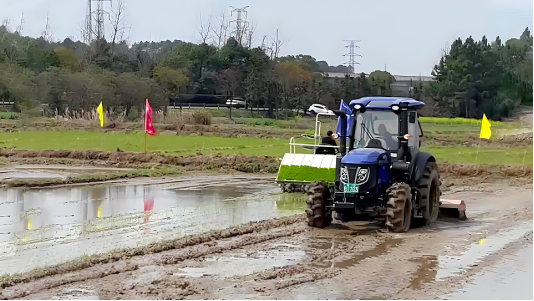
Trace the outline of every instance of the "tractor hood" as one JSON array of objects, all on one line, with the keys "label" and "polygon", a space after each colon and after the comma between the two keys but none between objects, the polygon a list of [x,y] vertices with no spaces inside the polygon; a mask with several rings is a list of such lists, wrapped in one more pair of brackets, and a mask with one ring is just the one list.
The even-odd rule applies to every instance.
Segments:
[{"label": "tractor hood", "polygon": [[349,164],[353,165],[364,164],[376,164],[378,160],[381,155],[388,151],[382,149],[376,148],[357,148],[359,149],[354,149],[347,153],[341,160],[341,164],[344,165]]}]

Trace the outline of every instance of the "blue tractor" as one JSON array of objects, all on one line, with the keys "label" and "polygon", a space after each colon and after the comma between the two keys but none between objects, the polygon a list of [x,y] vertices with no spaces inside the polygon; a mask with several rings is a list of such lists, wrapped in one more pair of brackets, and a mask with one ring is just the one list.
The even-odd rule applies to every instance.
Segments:
[{"label": "blue tractor", "polygon": [[[440,178],[435,159],[430,153],[419,151],[423,134],[419,123],[417,110],[423,107],[425,103],[409,98],[387,97],[365,97],[350,101],[349,106],[352,112],[338,110],[333,112],[339,117],[341,125],[340,142],[340,150],[336,157],[336,172],[334,185],[319,181],[307,186],[307,208],[308,224],[313,227],[325,228],[335,219],[343,222],[354,220],[385,217],[385,225],[388,230],[394,232],[407,232],[413,224],[428,225],[437,219],[440,204]],[[351,122],[347,128],[347,119]]]}]

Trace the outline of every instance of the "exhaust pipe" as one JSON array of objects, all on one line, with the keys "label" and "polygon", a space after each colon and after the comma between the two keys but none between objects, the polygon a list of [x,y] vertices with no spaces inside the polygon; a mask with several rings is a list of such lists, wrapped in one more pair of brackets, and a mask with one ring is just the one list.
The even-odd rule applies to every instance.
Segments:
[{"label": "exhaust pipe", "polygon": [[345,113],[343,111],[339,110],[334,110],[333,112],[340,118],[341,124],[340,143],[340,152],[343,157],[346,153],[346,141],[347,135],[346,131],[347,127],[347,117]]}]

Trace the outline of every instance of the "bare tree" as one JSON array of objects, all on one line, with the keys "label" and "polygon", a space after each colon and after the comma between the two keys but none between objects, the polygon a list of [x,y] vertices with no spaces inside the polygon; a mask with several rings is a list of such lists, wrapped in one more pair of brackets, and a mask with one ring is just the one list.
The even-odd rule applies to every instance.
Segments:
[{"label": "bare tree", "polygon": [[242,73],[232,68],[229,68],[222,71],[217,77],[218,81],[223,87],[226,92],[227,96],[227,101],[229,98],[232,102],[230,104],[230,109],[229,113],[230,115],[230,119],[232,119],[232,106],[233,98],[236,92],[242,84]]},{"label": "bare tree", "polygon": [[276,33],[272,38],[272,45],[271,56],[271,60],[273,60],[277,58],[280,52],[281,46],[285,43],[279,39],[279,28],[278,30],[277,28]]},{"label": "bare tree", "polygon": [[212,32],[214,36],[213,39],[213,43],[216,45],[218,49],[222,48],[226,42],[226,37],[228,29],[228,22],[226,19],[227,15],[223,12],[217,17],[215,17],[215,21],[217,22],[216,26],[213,27]]},{"label": "bare tree", "polygon": [[11,22],[11,20],[6,18],[6,20],[5,18],[2,22],[2,26],[5,27],[6,30],[9,30],[9,25]]},{"label": "bare tree", "polygon": [[118,0],[118,4],[116,9],[111,11],[109,18],[112,26],[112,39],[111,54],[114,55],[115,46],[117,37],[122,41],[125,29],[123,22],[125,9],[125,5],[123,0]]},{"label": "bare tree", "polygon": [[211,32],[211,25],[212,27],[211,20],[211,14],[208,19],[207,24],[204,24],[204,23],[202,19],[202,13],[200,13],[200,27],[198,30],[201,38],[201,42],[204,44],[205,44],[209,37]]},{"label": "bare tree", "polygon": [[246,37],[247,47],[250,48],[252,47],[252,43],[255,42],[254,32],[255,32],[257,24],[254,23],[254,20],[252,20],[249,27],[247,22],[245,35]]}]

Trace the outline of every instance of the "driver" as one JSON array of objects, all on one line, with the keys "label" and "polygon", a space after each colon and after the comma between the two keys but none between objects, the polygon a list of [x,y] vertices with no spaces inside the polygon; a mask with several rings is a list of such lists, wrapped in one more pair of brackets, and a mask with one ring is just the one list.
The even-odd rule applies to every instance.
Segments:
[{"label": "driver", "polygon": [[394,147],[398,142],[393,139],[393,135],[387,131],[387,129],[385,125],[384,124],[380,124],[378,127],[378,131],[380,135],[385,141],[388,149],[394,149]]},{"label": "driver", "polygon": [[[338,146],[331,130],[327,132],[327,137],[322,138],[322,145]],[[316,154],[334,154],[336,153],[336,149],[331,147],[320,147],[316,150]]]}]

